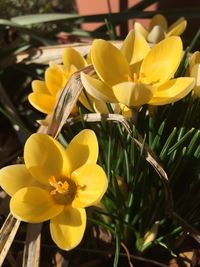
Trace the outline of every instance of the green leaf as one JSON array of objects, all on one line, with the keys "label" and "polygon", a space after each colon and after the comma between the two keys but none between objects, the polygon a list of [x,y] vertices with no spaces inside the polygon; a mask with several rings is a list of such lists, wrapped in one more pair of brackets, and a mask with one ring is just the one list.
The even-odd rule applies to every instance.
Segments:
[{"label": "green leaf", "polygon": [[193,128],[187,132],[176,144],[169,149],[168,154],[169,155],[175,151],[178,149],[176,148],[179,148],[183,143],[184,145],[184,143],[190,136],[194,130],[194,128]]},{"label": "green leaf", "polygon": [[166,141],[160,153],[160,159],[163,160],[164,160],[168,152],[170,146],[172,142],[173,142],[177,132],[177,130],[178,129],[174,128],[169,136]]},{"label": "green leaf", "polygon": [[118,228],[116,225],[116,229],[115,236],[116,240],[115,244],[116,244],[115,250],[115,254],[114,259],[113,267],[117,267],[118,265],[119,258],[120,252],[120,241],[119,232],[117,228]]},{"label": "green leaf", "polygon": [[79,18],[81,17],[77,14],[66,14],[56,13],[53,13],[49,14],[38,14],[26,15],[22,16],[12,17],[10,23],[17,24],[23,26],[48,22],[64,20],[75,19]]},{"label": "green leaf", "polygon": [[193,153],[193,152],[196,147],[196,145],[200,143],[200,131],[198,130],[194,135],[191,140],[187,148],[186,156],[187,154],[188,156],[191,155],[192,157]]},{"label": "green leaf", "polygon": [[0,25],[7,26],[8,26],[19,28],[17,27],[22,28],[24,28],[22,26],[17,23],[13,22],[14,21],[4,19],[0,19]]}]

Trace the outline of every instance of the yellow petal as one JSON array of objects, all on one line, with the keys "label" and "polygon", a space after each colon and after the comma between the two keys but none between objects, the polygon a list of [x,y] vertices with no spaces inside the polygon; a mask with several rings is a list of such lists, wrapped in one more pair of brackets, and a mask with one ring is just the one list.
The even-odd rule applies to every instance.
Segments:
[{"label": "yellow petal", "polygon": [[45,134],[36,133],[31,135],[26,142],[24,149],[24,156],[25,164],[28,170],[33,176],[36,179],[40,182],[44,184],[49,184],[48,180],[50,176],[60,177],[61,176],[69,175],[69,163],[67,160],[65,149],[61,145],[60,143],[51,137]]},{"label": "yellow petal", "polygon": [[6,193],[10,195],[11,196],[16,193],[19,189],[37,184],[36,180],[33,178],[26,168],[24,164],[15,164],[17,165],[13,165],[5,167],[0,170],[0,185]]},{"label": "yellow petal", "polygon": [[67,158],[69,159],[70,163],[69,165],[70,169],[70,173],[85,164],[92,163],[96,163],[98,156],[98,142],[95,134],[93,130],[88,129],[84,129],[75,136],[71,141],[67,147],[66,152]]},{"label": "yellow petal", "polygon": [[74,200],[73,199],[72,205],[73,207],[82,208],[93,205],[101,200],[102,197],[106,191],[107,190],[108,182],[106,175],[104,171],[99,165],[95,164],[87,164],[76,170],[72,173],[72,177],[71,177],[75,182],[77,185],[77,193]]},{"label": "yellow petal", "polygon": [[[79,100],[84,107],[90,111],[93,112],[104,114],[108,114],[110,113],[108,109],[108,107],[104,101],[101,101],[93,97],[87,93],[87,97],[89,98],[90,104],[89,104],[88,100],[83,92],[82,92],[79,97]],[[112,107],[114,113],[120,113],[120,108],[118,103],[111,103],[111,107]],[[93,110],[91,107],[92,104]]]},{"label": "yellow petal", "polygon": [[121,50],[123,54],[126,58],[130,65],[140,61],[145,58],[145,57],[148,53],[150,50],[150,48],[144,37],[138,32],[134,30],[130,31],[123,43]]},{"label": "yellow petal", "polygon": [[44,113],[47,114],[51,114],[53,112],[56,102],[56,97],[49,95],[51,94],[47,94],[37,93],[34,92],[28,95],[28,99],[30,103],[33,107],[39,111]]},{"label": "yellow petal", "polygon": [[42,126],[49,126],[52,120],[53,114],[49,114],[51,115],[48,115],[44,118],[46,119],[41,120],[37,120],[38,123]]},{"label": "yellow petal", "polygon": [[167,31],[168,25],[166,20],[164,16],[160,14],[158,14],[154,16],[151,21],[149,27],[149,31],[151,31],[152,30],[154,26],[161,26],[159,27],[163,28],[164,31]]},{"label": "yellow petal", "polygon": [[195,64],[200,64],[200,51],[198,51],[194,52],[191,56],[190,60],[189,61],[189,68],[191,74],[192,69]]},{"label": "yellow petal", "polygon": [[[87,93],[87,99],[86,97],[84,93],[85,92],[82,92],[79,97],[79,100],[84,107],[90,111],[93,112],[104,114],[108,114],[110,113],[108,109],[108,107],[104,101],[101,101],[93,97]],[[111,103],[111,107],[112,107],[114,113],[120,113],[120,108],[118,103]],[[94,108],[91,108],[91,104],[92,106]],[[88,103],[88,99],[89,97],[89,101]],[[90,101],[90,105],[89,103]]]},{"label": "yellow petal", "polygon": [[70,70],[71,65],[73,65],[78,69],[84,68],[87,64],[85,59],[81,56],[81,54],[74,49],[70,47],[63,49],[62,56],[62,60],[65,67],[69,70]]},{"label": "yellow petal", "polygon": [[37,187],[24,187],[16,192],[12,197],[10,202],[10,206],[11,212],[13,216],[20,220],[32,223],[38,223],[46,221],[56,216],[63,211],[64,207],[63,205],[56,204],[53,200],[51,196],[47,191]]},{"label": "yellow petal", "polygon": [[180,38],[180,37],[173,36],[168,38],[167,38],[155,45],[148,54],[143,61],[140,72],[141,74],[141,82],[149,84],[161,84],[173,77],[180,63],[182,55],[182,42]]},{"label": "yellow petal", "polygon": [[137,22],[135,22],[133,27],[135,31],[136,31],[142,34],[145,39],[147,38],[148,32],[145,27],[141,24]]},{"label": "yellow petal", "polygon": [[[95,100],[93,104],[95,112],[98,113],[105,114],[109,114],[110,112],[108,108],[108,107],[105,102],[97,100]],[[111,105],[113,113],[118,114],[120,113],[120,107],[118,103],[111,103]]]},{"label": "yellow petal", "polygon": [[113,92],[120,103],[121,103],[129,107],[138,106],[148,103],[151,98],[153,94],[152,95],[151,87],[144,84],[138,83],[129,82],[125,82],[123,83],[118,84],[114,86],[113,87]]},{"label": "yellow petal", "polygon": [[200,64],[195,64],[191,70],[191,74],[190,76],[195,78],[195,83],[194,90],[193,88],[195,94],[199,97],[200,97]]},{"label": "yellow petal", "polygon": [[177,36],[181,35],[184,31],[187,25],[187,21],[183,18],[178,19],[175,23],[174,23],[170,26],[167,32],[167,36],[171,36],[175,35]]},{"label": "yellow petal", "polygon": [[50,93],[44,81],[38,80],[34,80],[31,85],[32,87],[33,92],[38,93],[46,94],[50,94]]},{"label": "yellow petal", "polygon": [[105,102],[98,100],[94,99],[93,104],[94,111],[97,113],[106,114],[110,113],[109,112],[108,108]]},{"label": "yellow petal", "polygon": [[86,57],[86,61],[88,65],[91,64],[92,64],[91,55],[91,50],[90,50]]},{"label": "yellow petal", "polygon": [[191,91],[194,86],[194,80],[193,78],[181,77],[182,78],[173,79],[165,83],[164,85],[160,86],[154,94],[153,98],[149,101],[149,104],[154,105],[163,105],[171,103],[178,101],[184,97]]},{"label": "yellow petal", "polygon": [[[79,94],[79,99],[78,99],[83,106],[88,110],[92,112],[93,112],[93,108],[92,110],[94,99],[94,98],[87,93],[87,97],[86,97],[84,92],[82,91],[80,95]],[[89,102],[88,100],[89,97]],[[92,104],[92,107],[91,106]]]},{"label": "yellow petal", "polygon": [[93,41],[91,52],[91,56],[92,62],[97,73],[100,78],[107,84],[112,86],[113,85],[124,81],[127,80],[127,76],[130,75],[129,65],[126,59],[123,55],[119,49],[118,49],[113,45],[107,41],[100,39]]},{"label": "yellow petal", "polygon": [[54,67],[49,67],[45,72],[45,81],[48,89],[54,97],[55,96],[56,96],[59,91],[65,86],[67,80],[65,76],[63,74],[61,69]]},{"label": "yellow petal", "polygon": [[143,245],[145,245],[149,243],[150,242],[154,241],[156,238],[158,231],[158,230],[160,223],[159,221],[156,221],[148,232],[145,233],[144,238]]},{"label": "yellow petal", "polygon": [[127,119],[132,118],[132,112],[130,108],[129,108],[125,105],[120,103],[119,106],[120,104],[120,108],[123,116]]},{"label": "yellow petal", "polygon": [[78,209],[70,207],[68,207],[60,214],[56,217],[50,220],[50,230],[53,241],[57,244],[57,246],[64,250],[70,250],[77,246],[81,241],[83,237],[85,231],[86,225],[86,213],[84,209]]},{"label": "yellow petal", "polygon": [[165,32],[162,27],[158,26],[157,24],[156,26],[154,26],[148,35],[147,40],[149,41],[147,42],[153,43],[157,43],[164,39],[165,37]]},{"label": "yellow petal", "polygon": [[112,88],[110,87],[100,80],[94,78],[82,72],[81,73],[81,81],[84,87],[89,94],[95,98],[102,101],[109,102],[116,102],[116,99],[112,91]]},{"label": "yellow petal", "polygon": [[140,77],[140,70],[142,62],[142,60],[138,62],[130,65],[130,67],[131,73],[136,75],[136,77]]}]

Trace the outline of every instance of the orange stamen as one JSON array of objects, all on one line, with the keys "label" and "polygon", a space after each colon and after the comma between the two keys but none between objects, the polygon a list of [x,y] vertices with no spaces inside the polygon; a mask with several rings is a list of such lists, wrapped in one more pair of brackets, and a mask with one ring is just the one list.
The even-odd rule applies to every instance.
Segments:
[{"label": "orange stamen", "polygon": [[55,188],[56,189],[53,189],[50,193],[51,195],[55,195],[56,193],[65,194],[67,193],[69,189],[69,185],[67,181],[62,182],[60,181],[56,181],[55,177],[53,176],[52,175],[49,179],[49,182],[51,186]]}]

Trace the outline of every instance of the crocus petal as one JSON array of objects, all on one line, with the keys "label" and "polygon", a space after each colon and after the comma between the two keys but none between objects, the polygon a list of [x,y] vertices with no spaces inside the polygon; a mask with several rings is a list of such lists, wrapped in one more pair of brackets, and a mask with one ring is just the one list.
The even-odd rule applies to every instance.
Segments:
[{"label": "crocus petal", "polygon": [[166,20],[164,16],[160,14],[158,14],[154,16],[151,21],[149,26],[149,30],[150,32],[153,28],[153,27],[158,25],[158,26],[162,27],[164,31],[167,31],[168,25]]},{"label": "crocus petal", "polygon": [[6,193],[10,195],[11,196],[16,193],[19,189],[37,184],[37,182],[31,175],[28,171],[24,164],[15,164],[17,165],[13,165],[5,167],[0,170],[0,185]]},{"label": "crocus petal", "polygon": [[38,123],[42,126],[49,126],[52,120],[53,114],[49,114],[51,115],[48,115],[44,118],[46,119],[41,120],[37,120]]},{"label": "crocus petal", "polygon": [[86,60],[81,56],[81,54],[74,49],[70,47],[63,49],[62,56],[62,60],[65,67],[69,70],[70,70],[70,66],[73,65],[78,69],[84,68],[87,64]]},{"label": "crocus petal", "polygon": [[127,119],[132,118],[132,114],[133,116],[132,111],[132,110],[125,105],[120,103],[119,105],[120,105],[121,112],[123,116]]},{"label": "crocus petal", "polygon": [[96,163],[98,156],[98,142],[95,134],[93,130],[87,129],[83,129],[85,130],[80,131],[71,141],[67,147],[66,152],[67,158],[69,159],[70,163],[69,162],[70,173],[85,164],[92,163]]},{"label": "crocus petal", "polygon": [[107,106],[105,102],[99,100],[95,100],[93,103],[93,107],[95,112],[97,113],[104,114],[109,114],[109,111]]},{"label": "crocus petal", "polygon": [[87,164],[78,169],[73,172],[71,177],[75,182],[77,185],[77,193],[74,200],[73,199],[72,205],[73,207],[82,208],[92,205],[100,201],[107,189],[108,183],[106,175],[104,171],[99,165],[95,164]]},{"label": "crocus petal", "polygon": [[38,93],[46,94],[50,94],[50,93],[47,87],[45,82],[40,80],[34,80],[31,85],[32,87],[33,92]]},{"label": "crocus petal", "polygon": [[194,92],[199,98],[200,96],[200,64],[195,64],[191,70],[190,76],[195,78],[195,81]]},{"label": "crocus petal", "polygon": [[129,64],[133,64],[142,60],[147,54],[150,50],[150,48],[144,37],[138,32],[134,30],[130,31],[123,43],[121,50],[123,54],[126,58],[129,63]]},{"label": "crocus petal", "polygon": [[87,55],[86,57],[86,61],[88,65],[91,64],[92,64],[91,55],[91,50],[90,50]]},{"label": "crocus petal", "polygon": [[93,42],[91,50],[91,56],[92,62],[97,73],[100,78],[107,84],[113,86],[111,85],[125,81],[130,74],[129,65],[126,59],[123,55],[119,49],[118,49],[113,45],[107,41],[100,39],[98,39]]},{"label": "crocus petal", "polygon": [[187,21],[183,18],[178,19],[175,23],[174,23],[170,26],[167,32],[167,37],[170,36],[174,35],[178,36],[182,34],[184,31],[187,25]]},{"label": "crocus petal", "polygon": [[116,102],[116,99],[112,91],[112,88],[110,87],[100,80],[94,78],[82,72],[81,75],[81,81],[83,85],[87,92],[95,98],[102,101],[109,102]]},{"label": "crocus petal", "polygon": [[50,176],[60,177],[70,173],[69,172],[69,163],[67,160],[65,149],[61,145],[60,143],[51,137],[45,134],[36,133],[31,135],[26,142],[24,149],[24,158],[25,164],[28,170],[33,176],[35,179],[44,184],[49,184],[48,180]]},{"label": "crocus petal", "polygon": [[[108,107],[105,102],[97,100],[95,100],[93,104],[94,105],[94,109],[96,113],[107,114],[111,113],[110,112],[108,108]],[[110,104],[112,109],[113,113],[118,114],[120,113],[120,107],[118,103],[112,103]]]},{"label": "crocus petal", "polygon": [[197,51],[193,53],[190,58],[189,63],[189,68],[191,74],[192,69],[195,64],[200,64],[200,51]]},{"label": "crocus petal", "polygon": [[35,92],[28,95],[28,99],[30,103],[33,107],[41,112],[45,113],[46,114],[50,114],[52,113],[56,103],[56,97],[54,97],[49,94],[35,93]]},{"label": "crocus petal", "polygon": [[61,70],[57,67],[49,67],[45,72],[45,81],[48,89],[54,97],[55,96],[56,96],[59,91],[63,88],[66,82],[66,77],[63,75],[62,70]]},{"label": "crocus petal", "polygon": [[156,221],[148,232],[145,233],[144,237],[143,246],[155,240],[157,235],[160,223],[159,221]]},{"label": "crocus petal", "polygon": [[153,43],[157,43],[164,39],[165,37],[165,32],[162,27],[158,26],[157,24],[156,27],[155,25],[149,33],[147,38],[148,42]]},{"label": "crocus petal", "polygon": [[130,65],[130,67],[131,73],[136,75],[136,77],[139,77],[140,75],[140,70],[142,62],[142,60],[140,61]]},{"label": "crocus petal", "polygon": [[86,213],[84,209],[80,209],[69,207],[68,207],[61,213],[56,217],[52,218],[50,222],[50,230],[53,241],[57,244],[57,246],[64,250],[70,250],[77,246],[81,241],[83,237],[85,231],[86,225]]},{"label": "crocus petal", "polygon": [[135,30],[141,34],[142,34],[145,39],[147,38],[148,32],[145,27],[141,24],[137,22],[135,22],[133,27],[134,29]]},{"label": "crocus petal", "polygon": [[168,38],[167,38],[155,45],[148,54],[145,58],[142,63],[140,72],[141,74],[141,82],[151,84],[161,84],[173,77],[180,63],[182,55],[182,42],[180,38],[181,37],[173,36]]},{"label": "crocus petal", "polygon": [[153,94],[152,95],[151,87],[144,84],[138,83],[129,82],[125,82],[123,83],[118,84],[114,86],[113,87],[113,92],[120,103],[121,103],[129,107],[138,106],[145,104],[150,100]]},{"label": "crocus petal", "polygon": [[194,80],[193,78],[181,77],[182,78],[173,79],[165,83],[164,85],[160,86],[154,94],[153,98],[149,101],[149,104],[154,105],[163,105],[175,102],[181,99],[187,95],[190,92],[194,86]]},{"label": "crocus petal", "polygon": [[94,98],[90,95],[87,93],[87,98],[85,94],[87,92],[83,92],[83,90],[79,96],[79,99],[78,99],[83,106],[88,110],[92,112],[94,111],[93,106]]},{"label": "crocus petal", "polygon": [[[79,100],[84,107],[90,111],[93,112],[104,114],[108,114],[110,113],[108,109],[108,107],[105,102],[97,99],[93,97],[88,93],[87,94],[87,98],[84,93],[84,92],[82,92],[79,97]],[[120,113],[120,108],[118,103],[111,103],[111,107],[112,107],[114,113]]]},{"label": "crocus petal", "polygon": [[64,207],[64,205],[60,205],[54,202],[51,196],[47,191],[37,187],[24,187],[16,192],[12,197],[10,203],[10,208],[11,212],[14,216],[15,217],[23,221],[29,222],[32,223],[38,223],[46,221],[56,216],[63,211]]}]

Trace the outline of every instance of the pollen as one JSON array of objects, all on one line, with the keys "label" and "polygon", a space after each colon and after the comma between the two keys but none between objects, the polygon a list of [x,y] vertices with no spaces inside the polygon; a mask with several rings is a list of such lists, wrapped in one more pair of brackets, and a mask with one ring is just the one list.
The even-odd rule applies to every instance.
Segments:
[{"label": "pollen", "polygon": [[49,179],[49,183],[52,187],[56,188],[54,189],[50,192],[51,195],[55,195],[57,193],[63,194],[67,194],[69,190],[69,183],[67,181],[61,182],[63,181],[56,181],[55,177],[53,176],[52,175]]},{"label": "pollen", "polygon": [[50,176],[48,180],[50,185],[49,192],[55,202],[57,203],[66,205],[71,204],[75,197],[77,193],[77,185],[71,178],[67,177],[60,177]]},{"label": "pollen", "polygon": [[132,76],[126,75],[125,74],[125,78],[126,78],[128,82],[141,83],[141,79],[144,79],[145,78],[145,74],[141,73],[139,76],[137,73],[133,73],[133,75]]}]

